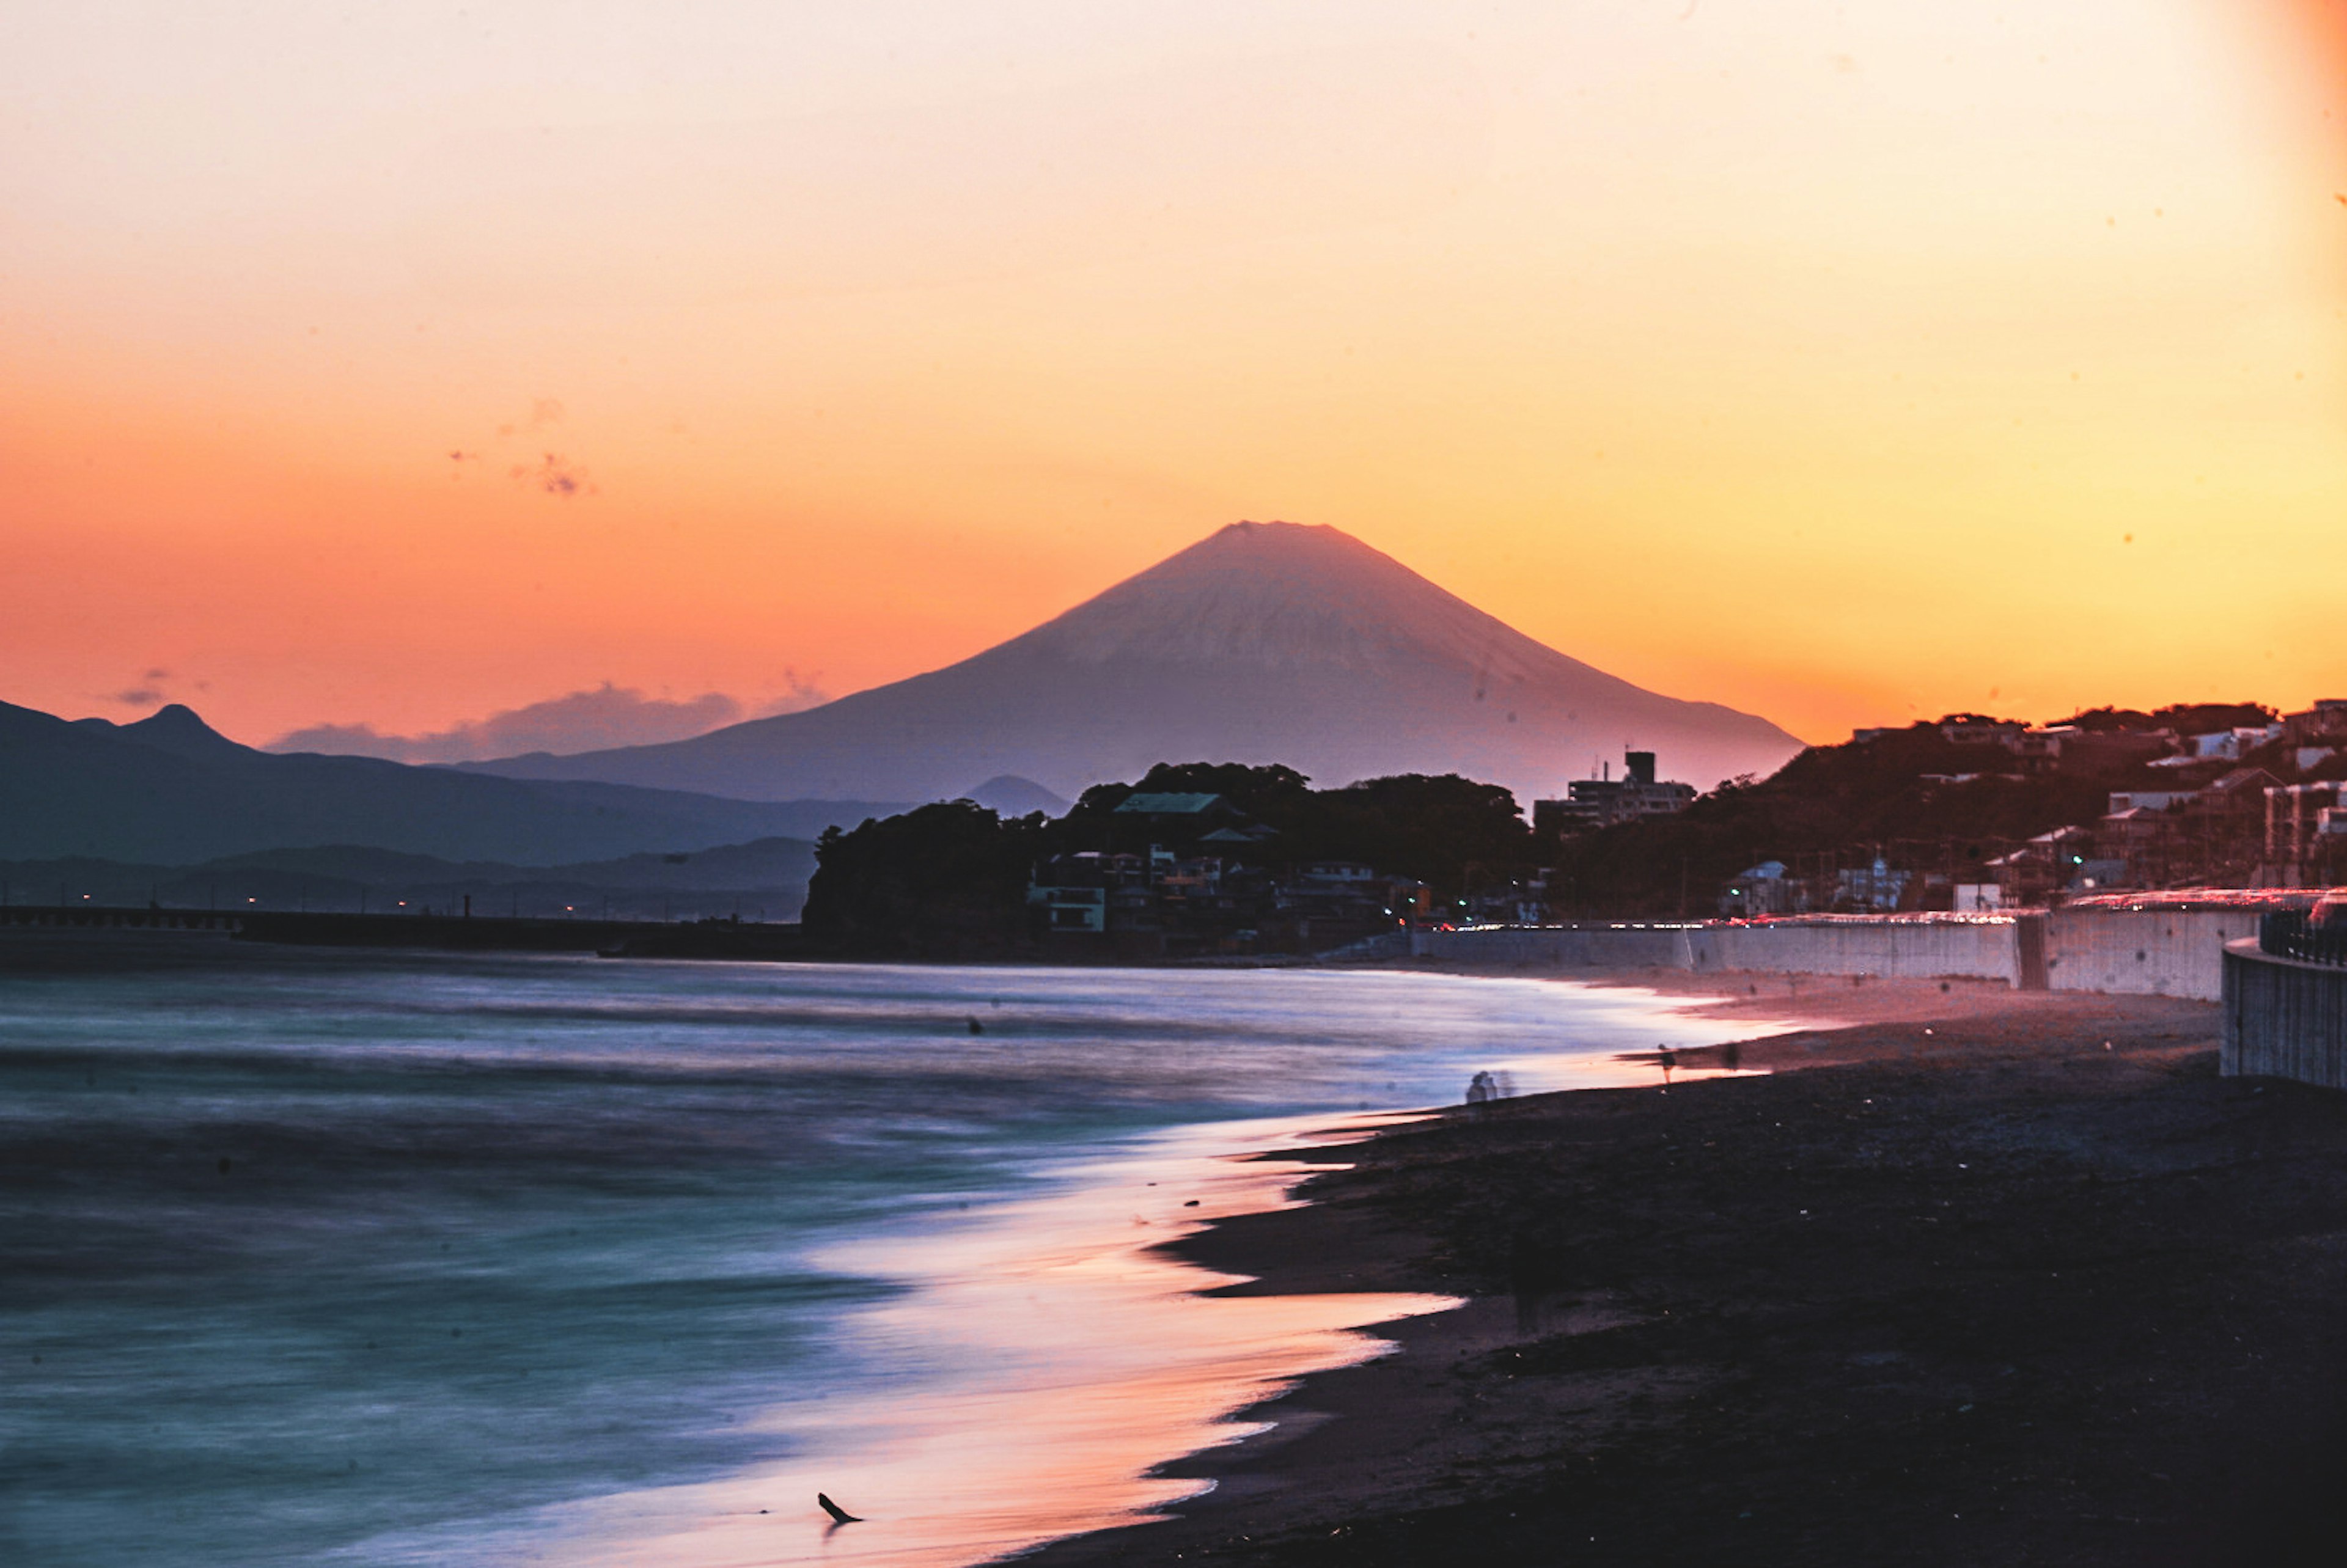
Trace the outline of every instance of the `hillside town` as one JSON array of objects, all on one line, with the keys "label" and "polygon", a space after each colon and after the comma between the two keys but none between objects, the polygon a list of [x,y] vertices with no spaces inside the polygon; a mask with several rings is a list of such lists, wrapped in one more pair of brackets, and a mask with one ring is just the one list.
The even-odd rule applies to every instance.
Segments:
[{"label": "hillside town", "polygon": [[[2326,700],[2302,712],[2191,733],[2114,714],[2114,723],[2088,728],[2077,723],[2035,727],[1958,714],[1938,723],[1942,741],[1976,754],[1977,765],[1918,777],[1933,794],[2015,784],[2047,776],[2102,779],[2127,773],[2127,786],[2108,789],[2100,815],[2052,827],[1994,855],[1932,864],[1930,845],[1902,845],[1908,859],[1894,868],[1881,857],[1862,868],[1835,867],[1830,887],[1770,861],[1746,870],[1720,897],[1721,913],[1778,913],[1816,907],[1887,910],[2036,907],[2066,897],[2190,887],[2279,888],[2336,881],[2347,866],[2347,700]],[[1860,731],[1852,743],[1881,746],[1895,732]]]},{"label": "hillside town", "polygon": [[1145,848],[1122,852],[1086,850],[1054,856],[1038,866],[1028,893],[1048,948],[1070,948],[1089,938],[1119,938],[1118,948],[1161,957],[1266,950],[1315,951],[1367,938],[1430,913],[1432,893],[1427,882],[1348,859],[1316,859],[1278,866],[1269,857],[1279,835],[1220,794],[1134,793],[1112,808],[1112,814],[1149,835]]},{"label": "hillside town", "polygon": [[1095,785],[1062,817],[1001,818],[968,802],[938,804],[825,838],[806,917],[810,938],[846,953],[1022,954],[1061,962],[1132,962],[1369,951],[1409,928],[1547,925],[1593,919],[1987,913],[2146,895],[2273,903],[2291,891],[2347,880],[2347,699],[2285,714],[2239,703],[2090,712],[2045,726],[1973,714],[1855,733],[1845,744],[1810,748],[1766,780],[1737,780],[1706,794],[1664,776],[1657,753],[1637,749],[1523,812],[1509,791],[1457,776],[1401,775],[1321,790],[1291,768],[1198,764],[1160,765],[1136,784]]},{"label": "hillside town", "polygon": [[1623,780],[1576,783],[1566,800],[1534,803],[1535,835],[1566,909],[1730,917],[2038,907],[2082,897],[2192,888],[2280,889],[2332,884],[2347,878],[2347,698],[2282,714],[2252,705],[2210,704],[2142,712],[2102,709],[2044,726],[1964,712],[1901,729],[1860,729],[1842,746],[1813,748],[1767,781],[1735,783],[1699,799],[1655,782],[1652,759],[1634,753]]}]

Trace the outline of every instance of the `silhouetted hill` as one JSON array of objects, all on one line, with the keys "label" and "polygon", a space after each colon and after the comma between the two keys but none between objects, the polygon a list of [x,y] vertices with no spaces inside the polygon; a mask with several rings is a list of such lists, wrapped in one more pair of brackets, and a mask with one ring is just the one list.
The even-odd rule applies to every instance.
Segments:
[{"label": "silhouetted hill", "polygon": [[653,852],[693,851],[774,837],[811,838],[830,824],[847,825],[896,808],[866,802],[754,802],[590,783],[528,783],[359,758],[265,753],[219,735],[189,709],[176,704],[133,724],[62,718],[0,702],[0,860],[80,856],[177,866],[263,849],[340,844],[466,860],[542,866]]},{"label": "silhouetted hill", "polygon": [[540,754],[467,766],[512,778],[601,780],[753,799],[843,795],[942,800],[994,774],[1013,774],[1066,797],[1104,779],[1137,777],[1158,762],[1190,757],[1294,765],[1325,785],[1401,773],[1460,773],[1501,784],[1522,799],[1561,793],[1566,782],[1628,746],[1657,752],[1664,774],[1706,786],[1730,775],[1768,773],[1801,749],[1797,739],[1758,717],[1649,692],[1536,642],[1337,529],[1278,523],[1234,525],[1029,632],[950,667],[794,713],[734,725],[689,741],[562,757]]}]

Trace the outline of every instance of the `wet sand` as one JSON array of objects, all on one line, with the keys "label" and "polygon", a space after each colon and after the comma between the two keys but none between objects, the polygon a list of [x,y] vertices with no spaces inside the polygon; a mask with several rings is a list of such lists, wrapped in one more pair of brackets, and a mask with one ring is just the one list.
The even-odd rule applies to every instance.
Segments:
[{"label": "wet sand", "polygon": [[1742,1048],[1740,1065],[1773,1072],[1532,1097],[1403,1128],[1329,1153],[1305,1207],[1226,1219],[1175,1249],[1204,1266],[1256,1278],[1244,1293],[1416,1290],[1468,1297],[1465,1308],[1391,1327],[1396,1356],[1314,1378],[1259,1411],[1271,1431],[1167,1468],[1216,1485],[1167,1520],[1057,1543],[1029,1560],[1053,1567],[1202,1561],[1273,1564],[2282,1564],[2341,1560],[2347,1509],[2347,1097],[2216,1077],[2217,1008],[2174,999],[2013,993],[1994,985],[1669,978],[1666,988],[1751,1018],[1800,1017],[1808,1027]]}]

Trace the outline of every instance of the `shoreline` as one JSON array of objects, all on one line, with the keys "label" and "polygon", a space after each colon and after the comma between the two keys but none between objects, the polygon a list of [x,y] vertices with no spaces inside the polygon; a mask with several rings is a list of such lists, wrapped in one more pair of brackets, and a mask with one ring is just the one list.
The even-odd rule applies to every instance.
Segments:
[{"label": "shoreline", "polygon": [[[1268,1429],[1160,1467],[1160,1475],[1213,1484],[1159,1520],[1056,1542],[1020,1559],[1050,1568],[1198,1560],[1263,1563],[2288,1563],[2309,1531],[2347,1527],[2325,1481],[2347,1457],[2347,1102],[2297,1085],[2217,1079],[2213,1003],[2013,990],[1993,984],[1637,974],[1573,978],[1683,998],[1710,1016],[1801,1020],[1737,1051],[1744,1073],[1532,1096],[1392,1129],[1327,1153],[1339,1165],[1302,1184],[1299,1206],[1225,1218],[1166,1249],[1195,1266],[1249,1277],[1224,1296],[1405,1290],[1463,1297],[1463,1307],[1371,1329],[1393,1353],[1306,1379],[1237,1418]],[[1717,1050],[1687,1049],[1679,1064],[1720,1067]]]}]

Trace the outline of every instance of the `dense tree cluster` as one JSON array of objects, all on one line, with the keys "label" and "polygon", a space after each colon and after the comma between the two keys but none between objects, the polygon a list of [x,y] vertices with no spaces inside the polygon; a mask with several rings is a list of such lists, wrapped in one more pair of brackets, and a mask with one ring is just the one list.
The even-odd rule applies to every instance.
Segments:
[{"label": "dense tree cluster", "polygon": [[899,815],[868,820],[848,833],[827,827],[816,842],[817,864],[801,918],[809,938],[842,953],[876,958],[1010,956],[1028,945],[1024,893],[1031,864],[1043,853],[1041,815],[1005,821],[989,809],[963,800],[925,805]]},{"label": "dense tree cluster", "polygon": [[1089,789],[1053,830],[1053,852],[1138,850],[1161,831],[1143,821],[1116,815],[1116,808],[1134,793],[1218,794],[1277,835],[1252,857],[1275,866],[1343,859],[1423,881],[1454,897],[1464,878],[1514,870],[1532,860],[1532,835],[1510,791],[1455,775],[1402,774],[1364,781],[1339,788],[1314,791],[1304,775],[1284,766],[1201,764],[1158,764],[1137,785],[1104,784]]},{"label": "dense tree cluster", "polygon": [[2276,710],[2256,703],[2209,703],[2174,704],[2150,712],[2108,707],[2084,711],[2060,723],[2091,733],[2169,730],[2178,734],[2202,733],[2239,726],[2261,726],[2274,719]]}]

